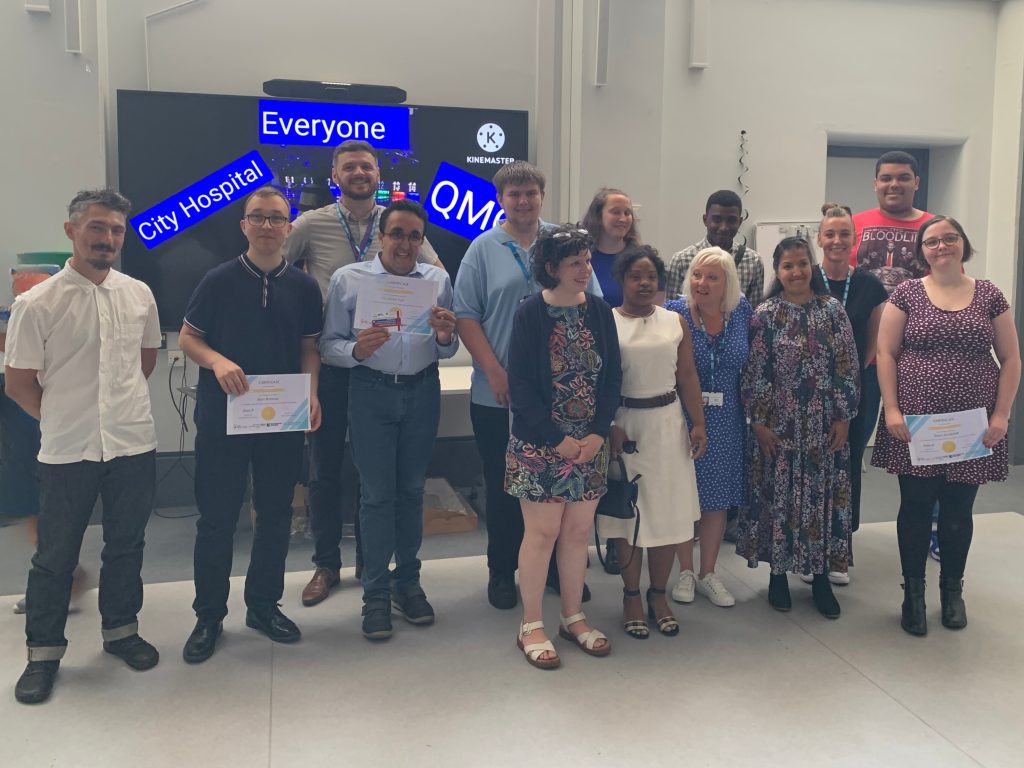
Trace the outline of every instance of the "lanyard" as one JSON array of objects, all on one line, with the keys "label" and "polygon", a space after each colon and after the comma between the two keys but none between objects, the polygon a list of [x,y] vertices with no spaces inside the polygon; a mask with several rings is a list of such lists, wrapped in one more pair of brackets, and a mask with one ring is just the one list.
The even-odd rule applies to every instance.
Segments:
[{"label": "lanyard", "polygon": [[373,238],[373,233],[377,225],[378,210],[375,206],[366,230],[362,239],[362,243],[357,246],[350,226],[347,220],[347,216],[344,214],[340,205],[340,201],[336,201],[336,214],[346,233],[346,235],[356,261],[359,262],[363,261],[369,246]]},{"label": "lanyard", "polygon": [[[843,295],[842,304],[845,309],[847,303],[853,270],[853,268],[848,267],[848,273],[845,281],[845,285]],[[828,286],[829,279],[824,269],[823,265],[819,265],[820,270],[823,278]]]},{"label": "lanyard", "polygon": [[710,378],[711,390],[717,392],[716,383],[717,348],[722,338],[726,336],[728,328],[729,318],[728,314],[724,315],[722,331],[713,339],[707,331],[699,308],[695,304],[694,309],[695,309],[708,351],[711,369],[711,374]]},{"label": "lanyard", "polygon": [[533,294],[533,282],[532,277],[521,257],[518,249],[513,241],[505,241],[504,245],[512,252],[518,266],[526,281],[528,294]]}]

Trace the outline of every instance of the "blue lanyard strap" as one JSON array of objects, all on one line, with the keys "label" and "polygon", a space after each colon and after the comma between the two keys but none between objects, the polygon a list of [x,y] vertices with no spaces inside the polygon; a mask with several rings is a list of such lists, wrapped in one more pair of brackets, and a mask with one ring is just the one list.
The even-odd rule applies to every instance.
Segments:
[{"label": "blue lanyard strap", "polygon": [[[852,276],[854,270],[852,267],[848,267],[848,271],[845,283],[842,302],[843,307],[846,308]],[[828,286],[829,279],[823,265],[819,265],[820,270],[823,278]]]},{"label": "blue lanyard strap", "polygon": [[356,261],[361,262],[365,257],[366,253],[373,238],[373,234],[377,224],[378,210],[375,206],[366,230],[362,239],[362,243],[357,246],[356,242],[346,216],[343,212],[339,201],[336,201],[336,214],[345,231],[349,243]]},{"label": "blue lanyard strap", "polygon": [[520,255],[517,245],[512,241],[505,241],[504,244],[512,253],[521,272],[526,280],[529,293],[533,294],[533,282],[532,277],[523,260]]},{"label": "blue lanyard strap", "polygon": [[722,338],[726,336],[729,322],[729,314],[725,314],[723,318],[723,327],[721,332],[713,339],[706,329],[704,321],[699,308],[694,304],[694,309],[698,319],[700,326],[708,351],[711,369],[711,391],[718,391],[716,386],[717,348]]}]

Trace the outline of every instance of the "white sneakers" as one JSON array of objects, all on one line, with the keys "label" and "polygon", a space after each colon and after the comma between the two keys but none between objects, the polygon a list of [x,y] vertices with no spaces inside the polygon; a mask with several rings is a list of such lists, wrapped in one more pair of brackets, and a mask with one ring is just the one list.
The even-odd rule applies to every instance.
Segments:
[{"label": "white sneakers", "polygon": [[[834,585],[839,586],[844,586],[850,584],[850,577],[848,573],[831,571],[828,574],[829,581]],[[809,574],[801,574],[800,578],[804,583],[811,584],[813,581],[813,575]]]},{"label": "white sneakers", "polygon": [[735,599],[727,589],[721,580],[714,572],[710,572],[700,579],[696,581],[696,591],[705,596],[715,605],[721,607],[730,607],[735,605]]},{"label": "white sneakers", "polygon": [[673,600],[680,603],[692,603],[694,600],[696,580],[696,576],[692,570],[686,570],[680,572],[677,582],[672,589],[671,594]]},{"label": "white sneakers", "polygon": [[735,599],[727,589],[719,577],[713,572],[709,573],[699,580],[691,569],[680,572],[677,582],[673,588],[671,594],[674,601],[681,603],[692,603],[696,592],[706,597],[715,605],[721,607],[730,607],[735,605]]}]

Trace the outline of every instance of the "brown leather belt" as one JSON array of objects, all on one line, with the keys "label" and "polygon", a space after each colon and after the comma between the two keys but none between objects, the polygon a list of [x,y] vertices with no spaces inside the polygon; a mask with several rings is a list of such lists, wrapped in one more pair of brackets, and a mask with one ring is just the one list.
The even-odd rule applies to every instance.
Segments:
[{"label": "brown leather belt", "polygon": [[621,406],[636,409],[647,409],[663,407],[676,401],[678,393],[674,390],[658,396],[647,398],[635,398],[621,397]]}]

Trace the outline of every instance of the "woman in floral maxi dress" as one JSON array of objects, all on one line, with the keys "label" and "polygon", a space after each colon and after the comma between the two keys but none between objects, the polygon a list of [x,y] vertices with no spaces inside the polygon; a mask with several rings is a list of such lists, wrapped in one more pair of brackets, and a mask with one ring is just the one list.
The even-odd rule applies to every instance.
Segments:
[{"label": "woman in floral maxi dress", "polygon": [[769,601],[778,611],[792,608],[786,572],[812,574],[815,607],[826,617],[837,618],[840,610],[826,575],[830,571],[845,571],[849,560],[849,537],[851,524],[848,429],[858,404],[858,358],[850,324],[841,304],[829,295],[807,242],[800,238],[785,238],[772,255],[776,278],[768,299],[756,309],[750,327],[750,353],[742,383],[742,400],[751,425],[749,507],[741,512],[741,534],[736,550],[753,568],[761,561],[771,564]]}]

